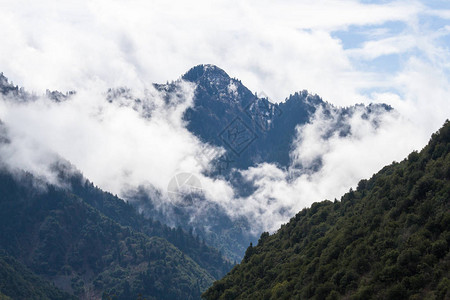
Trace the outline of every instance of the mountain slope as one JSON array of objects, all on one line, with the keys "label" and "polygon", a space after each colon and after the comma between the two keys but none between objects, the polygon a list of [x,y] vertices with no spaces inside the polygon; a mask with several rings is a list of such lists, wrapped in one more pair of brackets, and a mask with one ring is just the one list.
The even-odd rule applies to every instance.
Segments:
[{"label": "mountain slope", "polygon": [[450,122],[447,121],[443,128],[433,136],[428,145],[419,153],[413,152],[404,161],[387,166],[369,180],[361,180],[356,191],[351,190],[338,202],[323,201],[301,211],[273,235],[263,232],[257,246],[248,248],[242,263],[234,268],[227,276],[217,282],[203,295],[205,299],[410,299],[450,299]]},{"label": "mountain slope", "polygon": [[59,290],[54,286],[35,275],[18,261],[4,253],[0,253],[0,299],[59,299],[63,300],[70,299],[76,299],[76,298]]},{"label": "mountain slope", "polygon": [[71,171],[72,167],[62,163],[55,167],[58,173],[59,178],[64,182],[69,184],[71,193],[81,198],[87,203],[98,210],[106,216],[117,222],[123,226],[129,226],[134,230],[145,234],[150,237],[154,236],[163,238],[170,242],[184,253],[195,261],[198,265],[207,270],[210,275],[216,279],[223,277],[232,267],[231,263],[224,259],[219,251],[205,244],[205,241],[200,241],[198,236],[194,236],[192,232],[184,231],[181,227],[171,228],[161,223],[150,218],[146,218],[143,214],[139,214],[135,208],[121,199],[94,186],[93,183],[84,178],[81,173]]},{"label": "mountain slope", "polygon": [[[231,263],[223,258],[221,253],[217,250],[205,244],[204,239],[201,241],[198,235],[194,236],[191,228],[186,227],[184,231],[181,227],[175,228],[169,227],[164,223],[145,217],[137,212],[133,206],[129,205],[119,198],[94,186],[92,182],[88,181],[80,172],[76,171],[74,166],[60,158],[59,162],[51,167],[53,171],[58,177],[61,184],[67,186],[73,194],[81,198],[87,203],[101,212],[101,213],[124,226],[130,226],[133,230],[144,233],[149,236],[157,236],[166,239],[195,261],[199,265],[206,270],[216,279],[223,277],[231,268]],[[2,95],[11,101],[19,102],[22,101],[38,101],[38,97],[29,93],[24,89],[14,85],[0,72],[0,96]],[[45,97],[57,102],[67,100],[77,92],[71,91],[64,94],[58,91],[51,91],[47,90]],[[2,143],[10,143],[7,130],[7,126],[0,121],[0,147]],[[108,98],[114,96],[111,94],[122,95],[129,90],[123,88],[116,90],[110,90]],[[112,99],[107,98],[108,102]]]},{"label": "mountain slope", "polygon": [[139,293],[151,299],[171,299],[175,298],[198,299],[201,291],[212,282],[213,277],[190,258],[166,240],[158,237],[151,237],[123,226],[102,214],[83,200],[64,189],[47,184],[28,174],[20,172],[14,176],[3,169],[0,173],[0,224],[0,247],[23,263],[38,275],[54,282],[57,286],[82,298],[95,299],[100,298],[103,294],[119,299],[137,298]]}]

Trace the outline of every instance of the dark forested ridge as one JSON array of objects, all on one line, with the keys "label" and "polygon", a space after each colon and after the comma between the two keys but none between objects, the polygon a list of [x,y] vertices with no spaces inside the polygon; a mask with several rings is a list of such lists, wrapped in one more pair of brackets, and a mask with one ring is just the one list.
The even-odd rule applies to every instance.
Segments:
[{"label": "dark forested ridge", "polygon": [[[6,253],[19,261],[41,278],[51,281],[58,287],[78,297],[88,299],[106,298],[117,299],[137,299],[139,295],[148,299],[199,299],[201,292],[230,267],[229,263],[225,262],[217,251],[180,229],[171,229],[157,222],[145,219],[130,206],[118,198],[95,187],[88,181],[81,183],[82,176],[73,175],[65,180],[71,180],[72,189],[60,188],[46,183],[25,172],[18,172],[14,175],[5,170],[0,170],[0,246]],[[18,285],[12,285],[13,281],[0,286],[0,292],[4,295],[16,299]],[[49,299],[59,299],[60,292],[47,297]],[[62,167],[58,166],[60,177],[66,176]],[[180,246],[174,246],[169,239]],[[16,270],[23,275],[22,269]]]},{"label": "dark forested ridge", "polygon": [[15,299],[59,299],[63,300],[76,299],[75,297],[67,293],[62,292],[48,282],[35,275],[28,269],[18,261],[2,252],[0,252],[0,300]]},{"label": "dark forested ridge", "polygon": [[442,129],[433,135],[428,145],[420,152],[413,152],[404,161],[387,166],[368,180],[361,180],[356,190],[351,190],[338,201],[323,201],[301,211],[273,235],[262,233],[258,245],[247,249],[244,260],[222,279],[218,281],[202,296],[206,299],[450,299],[450,124],[448,120]]},{"label": "dark forested ridge", "polygon": [[97,209],[106,216],[124,226],[128,226],[135,230],[150,236],[155,236],[163,238],[167,240],[191,258],[209,273],[216,279],[223,277],[231,268],[232,264],[228,261],[224,259],[219,251],[205,244],[205,241],[193,235],[192,231],[184,231],[181,227],[171,228],[158,221],[145,217],[141,214],[138,214],[135,208],[121,199],[94,186],[94,184],[86,179],[79,173],[67,173],[67,166],[61,164],[57,167],[60,178],[65,182],[69,182],[71,192],[81,198],[87,203]]}]

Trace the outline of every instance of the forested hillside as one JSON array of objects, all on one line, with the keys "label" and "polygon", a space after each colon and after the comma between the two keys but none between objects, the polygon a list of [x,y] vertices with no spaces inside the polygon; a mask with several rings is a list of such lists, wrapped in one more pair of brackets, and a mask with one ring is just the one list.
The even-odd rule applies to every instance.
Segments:
[{"label": "forested hillside", "polygon": [[[72,189],[57,187],[46,183],[25,172],[18,172],[14,175],[3,169],[0,176],[0,246],[10,256],[14,257],[44,279],[52,281],[58,287],[79,297],[89,299],[101,298],[122,299],[133,299],[141,295],[149,299],[199,299],[202,291],[211,284],[216,276],[223,272],[220,267],[225,264],[218,253],[200,242],[191,235],[180,230],[174,230],[150,220],[146,220],[123,201],[94,187],[90,182],[76,184],[82,177],[72,176]],[[0,293],[13,298],[21,293],[15,279],[1,286]],[[182,251],[160,236],[165,236],[178,243],[186,252]],[[197,264],[187,253],[203,264],[211,273]],[[56,299],[63,293],[59,293],[47,298]],[[213,263],[218,263],[217,269],[212,267]],[[24,276],[23,272],[17,271]]]},{"label": "forested hillside", "polygon": [[387,166],[368,180],[361,180],[356,190],[351,190],[338,201],[323,201],[301,211],[273,235],[262,233],[258,245],[247,249],[244,260],[222,279],[218,281],[202,296],[206,299],[450,299],[450,124],[448,120],[438,133],[434,134],[429,143],[421,152],[413,152],[404,161]]},{"label": "forested hillside", "polygon": [[175,228],[171,228],[164,224],[151,218],[147,218],[137,212],[136,208],[116,196],[102,190],[86,179],[79,173],[74,174],[66,164],[61,164],[56,167],[59,176],[62,181],[70,184],[70,191],[82,199],[108,217],[122,225],[131,227],[133,230],[141,232],[149,236],[155,236],[163,238],[167,240],[174,245],[212,275],[216,279],[223,277],[232,267],[232,263],[224,259],[219,251],[207,245],[203,239],[193,233],[192,230],[186,231],[179,227]]},{"label": "forested hillside", "polygon": [[59,299],[63,300],[70,299],[76,299],[75,297],[61,291],[47,282],[35,275],[18,261],[2,252],[0,252],[0,299]]}]

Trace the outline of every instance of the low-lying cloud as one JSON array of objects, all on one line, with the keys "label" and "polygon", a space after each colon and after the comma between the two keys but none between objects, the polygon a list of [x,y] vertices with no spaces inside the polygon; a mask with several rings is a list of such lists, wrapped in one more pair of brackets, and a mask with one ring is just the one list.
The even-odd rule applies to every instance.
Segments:
[{"label": "low-lying cloud", "polygon": [[[367,4],[356,1],[225,1],[134,1],[130,2],[96,0],[67,3],[13,1],[5,4],[0,12],[1,43],[0,48],[0,69],[16,83],[38,94],[47,89],[76,90],[77,94],[59,104],[44,97],[29,103],[18,103],[12,99],[0,100],[0,119],[5,123],[11,143],[0,146],[0,156],[13,168],[21,168],[55,181],[49,166],[61,157],[68,160],[103,189],[119,194],[139,186],[151,186],[161,201],[171,201],[166,192],[168,183],[177,173],[186,172],[196,174],[209,201],[220,204],[231,216],[248,215],[257,230],[274,230],[296,212],[315,201],[338,198],[361,179],[368,177],[386,164],[404,158],[410,151],[420,149],[449,116],[450,83],[449,76],[448,26],[429,27],[430,18],[450,19],[449,11],[432,9],[418,1],[395,1],[379,4]],[[183,112],[192,104],[193,86],[179,81],[179,96],[168,106],[162,94],[154,89],[150,83],[173,79],[198,63],[215,63],[255,91],[264,91],[277,101],[298,90],[307,89],[338,105],[375,102],[391,104],[396,111],[383,116],[377,128],[356,114],[347,121],[352,131],[346,136],[334,135],[324,140],[323,133],[333,122],[318,111],[311,123],[298,129],[292,152],[292,166],[287,170],[265,163],[241,172],[245,179],[254,181],[257,190],[248,197],[237,197],[230,183],[201,175],[211,158],[198,160],[211,146],[203,143],[187,130],[182,119]],[[128,86],[133,97],[144,101],[138,105],[123,95],[110,103],[106,100],[109,87]],[[320,160],[321,169],[307,173],[297,170],[298,166],[311,166]],[[350,39],[336,33],[350,34]]]},{"label": "low-lying cloud", "polygon": [[64,102],[55,102],[44,97],[36,101],[16,104],[13,99],[0,102],[0,118],[6,125],[12,142],[4,147],[2,154],[12,165],[38,172],[54,158],[53,153],[57,153],[74,164],[99,185],[112,192],[119,193],[124,184],[135,185],[147,180],[159,188],[166,186],[169,179],[179,168],[196,169],[194,157],[200,142],[184,128],[181,116],[184,111],[192,102],[192,86],[180,82],[179,87],[182,100],[175,105],[167,105],[161,95],[155,90],[147,90],[140,95],[133,95],[150,103],[152,117],[148,119],[141,116],[142,112],[133,109],[132,105],[134,100],[117,98],[112,103],[106,102],[106,91],[90,90],[81,91]]},{"label": "low-lying cloud", "polygon": [[[341,136],[338,131],[329,137],[327,131],[334,131],[336,125],[330,117],[324,115],[322,111],[318,110],[311,123],[298,128],[297,138],[294,142],[295,147],[291,153],[293,159],[292,164],[288,170],[280,169],[273,165],[265,163],[242,172],[246,179],[255,182],[257,189],[250,197],[239,199],[239,203],[246,214],[254,216],[260,229],[273,231],[300,210],[318,201],[339,199],[351,187],[355,188],[360,179],[368,178],[383,166],[390,163],[394,160],[400,161],[413,149],[412,144],[420,144],[422,139],[418,137],[413,138],[411,132],[416,129],[409,121],[404,119],[395,111],[378,116],[379,127],[375,127],[371,120],[362,119],[363,110],[357,112],[344,123],[349,126],[350,134],[346,136]],[[321,167],[316,171],[310,171],[317,168],[318,161]]]},{"label": "low-lying cloud", "polygon": [[[9,142],[0,147],[0,157],[11,168],[24,169],[56,183],[51,167],[62,158],[68,160],[83,172],[85,176],[104,189],[117,194],[131,201],[130,191],[145,187],[156,205],[173,202],[167,190],[168,185],[177,174],[184,172],[192,173],[199,178],[204,195],[208,202],[217,204],[233,218],[247,217],[254,233],[275,230],[301,209],[317,201],[338,198],[361,179],[369,177],[384,165],[404,158],[410,151],[421,148],[428,137],[428,119],[427,111],[422,111],[422,117],[415,117],[417,112],[411,110],[409,105],[400,105],[400,109],[386,113],[381,107],[367,116],[365,106],[357,106],[346,119],[339,119],[339,109],[331,109],[326,113],[320,107],[309,123],[297,128],[297,136],[293,137],[290,168],[282,169],[272,164],[264,163],[240,172],[245,181],[251,181],[256,190],[249,196],[239,197],[229,182],[219,178],[211,178],[204,175],[211,163],[223,150],[204,143],[187,130],[183,117],[185,110],[193,105],[194,85],[179,80],[176,85],[178,90],[167,99],[167,94],[152,88],[140,92],[127,89],[118,89],[114,97],[107,96],[115,93],[96,90],[82,90],[60,103],[43,96],[34,101],[19,102],[8,96],[0,102],[0,118],[6,125]],[[447,93],[443,90],[430,92],[434,97],[433,105],[444,104]],[[412,100],[417,108],[424,105],[419,90]],[[439,114],[432,110],[432,114],[443,121],[446,111]],[[205,212],[192,212],[192,219]],[[210,207],[204,202],[198,209]],[[202,156],[205,152],[214,154],[209,156]],[[346,135],[337,129],[344,128]]]}]

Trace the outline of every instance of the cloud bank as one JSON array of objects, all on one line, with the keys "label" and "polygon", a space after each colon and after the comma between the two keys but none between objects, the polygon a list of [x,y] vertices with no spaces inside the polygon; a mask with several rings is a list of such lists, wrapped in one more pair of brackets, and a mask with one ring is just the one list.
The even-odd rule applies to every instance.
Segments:
[{"label": "cloud bank", "polygon": [[[250,216],[260,230],[273,230],[297,211],[315,201],[337,197],[393,160],[400,160],[412,150],[420,149],[449,116],[449,28],[450,10],[444,7],[429,7],[425,1],[397,1],[364,3],[350,0],[340,1],[145,1],[95,0],[68,3],[5,1],[0,12],[0,30],[3,38],[0,47],[0,70],[16,83],[39,94],[47,89],[76,90],[77,94],[66,102],[56,103],[44,98],[32,103],[16,105],[12,100],[0,101],[0,119],[7,125],[12,143],[1,148],[1,155],[12,165],[50,177],[47,166],[56,159],[55,154],[69,160],[100,187],[118,194],[128,187],[149,184],[164,193],[171,178],[180,171],[198,174],[208,199],[220,204],[232,215],[242,214]],[[376,131],[357,115],[349,121],[352,131],[348,137],[333,136],[327,140],[321,138],[322,130],[332,124],[318,112],[313,122],[298,130],[292,153],[294,164],[288,172],[269,164],[263,164],[242,172],[246,179],[255,181],[258,190],[249,197],[236,198],[232,187],[226,182],[200,175],[205,165],[196,159],[208,145],[203,144],[186,130],[181,118],[183,111],[192,104],[192,86],[180,83],[180,98],[175,106],[167,106],[161,94],[152,88],[151,83],[175,79],[191,67],[200,63],[213,63],[223,68],[254,91],[263,91],[278,102],[297,90],[306,89],[337,105],[376,102],[392,104],[397,113],[387,115]],[[107,88],[125,86],[152,108],[152,118],[146,119],[123,97],[109,104],[105,100]],[[324,166],[318,172],[311,174],[296,174],[295,164],[311,164],[319,155]]]},{"label": "cloud bank", "polygon": [[[125,86],[138,87],[147,86],[152,82],[163,82],[170,78],[176,78],[192,66],[202,63],[214,63],[243,81],[254,91],[264,91],[279,102],[289,94],[304,88],[338,104],[351,104],[357,99],[368,100],[362,96],[360,90],[390,86],[391,76],[385,72],[374,72],[365,65],[359,65],[360,60],[372,60],[394,54],[409,57],[415,50],[432,56],[449,31],[443,26],[428,26],[435,18],[443,22],[449,18],[448,10],[430,8],[418,1],[396,1],[367,4],[352,0],[336,1],[237,1],[159,1],[108,1],[102,0],[55,3],[48,1],[33,3],[24,0],[3,2],[0,14],[0,24],[3,40],[0,50],[0,67],[14,82],[35,90],[44,90],[49,87],[60,90],[78,90],[92,81],[102,81],[108,86]],[[353,47],[347,48],[348,39]]]}]

